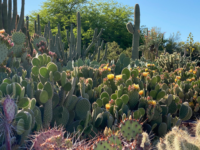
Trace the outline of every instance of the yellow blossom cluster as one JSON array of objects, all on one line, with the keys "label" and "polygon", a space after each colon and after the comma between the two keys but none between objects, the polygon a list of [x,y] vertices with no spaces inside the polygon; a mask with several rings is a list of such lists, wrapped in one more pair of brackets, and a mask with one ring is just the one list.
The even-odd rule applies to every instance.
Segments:
[{"label": "yellow blossom cluster", "polygon": [[117,80],[121,80],[122,79],[122,75],[118,75],[114,78]]},{"label": "yellow blossom cluster", "polygon": [[156,65],[154,64],[147,64],[147,67],[154,66]]},{"label": "yellow blossom cluster", "polygon": [[189,81],[192,82],[190,81],[195,81],[195,78],[193,77],[189,79],[186,80]]},{"label": "yellow blossom cluster", "polygon": [[107,78],[111,80],[112,79],[114,79],[114,74],[110,74],[106,76],[108,77]]},{"label": "yellow blossom cluster", "polygon": [[156,106],[154,105],[156,105],[156,101],[155,100],[152,100],[148,101],[148,104]]},{"label": "yellow blossom cluster", "polygon": [[107,71],[105,70],[111,71],[111,68],[107,66],[109,66],[109,64],[108,64],[102,68],[100,66],[99,69],[101,71]]}]

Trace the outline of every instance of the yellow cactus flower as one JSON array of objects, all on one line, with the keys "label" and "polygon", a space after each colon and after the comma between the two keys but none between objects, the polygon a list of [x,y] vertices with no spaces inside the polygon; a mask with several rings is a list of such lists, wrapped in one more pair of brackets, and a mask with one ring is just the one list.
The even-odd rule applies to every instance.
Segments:
[{"label": "yellow cactus flower", "polygon": [[130,71],[132,71],[132,68],[130,68]]},{"label": "yellow cactus flower", "polygon": [[108,68],[108,71],[111,71],[111,68]]},{"label": "yellow cactus flower", "polygon": [[193,80],[190,79],[188,79],[186,80],[191,82]]},{"label": "yellow cactus flower", "polygon": [[156,105],[156,101],[155,100],[151,100],[147,102],[149,103],[148,104],[152,105]]},{"label": "yellow cactus flower", "polygon": [[108,102],[105,106],[107,111],[108,110],[110,109],[110,104]]},{"label": "yellow cactus flower", "polygon": [[145,78],[149,73],[148,72],[143,72],[142,74]]},{"label": "yellow cactus flower", "polygon": [[133,84],[134,89],[138,90],[139,89],[139,85],[137,84]]},{"label": "yellow cactus flower", "polygon": [[194,81],[195,81],[195,77],[192,77],[191,80]]},{"label": "yellow cactus flower", "polygon": [[109,62],[106,66],[108,67],[109,66]]},{"label": "yellow cactus flower", "polygon": [[192,53],[195,49],[196,48],[192,48]]},{"label": "yellow cactus flower", "polygon": [[0,29],[0,34],[5,33],[5,30],[3,28],[1,31]]},{"label": "yellow cactus flower", "polygon": [[175,82],[177,82],[177,79],[175,79]]},{"label": "yellow cactus flower", "polygon": [[190,107],[195,105],[194,104],[193,102],[189,102],[189,105]]},{"label": "yellow cactus flower", "polygon": [[106,66],[104,67],[102,68],[106,70],[109,68]]},{"label": "yellow cactus flower", "polygon": [[181,79],[181,77],[180,76],[176,76],[176,79]]},{"label": "yellow cactus flower", "polygon": [[144,91],[142,90],[140,90],[139,93],[139,95],[143,95]]},{"label": "yellow cactus flower", "polygon": [[122,75],[118,75],[115,77],[117,80],[121,80],[122,79]]},{"label": "yellow cactus flower", "polygon": [[193,74],[196,74],[196,70],[195,71],[194,69]]},{"label": "yellow cactus flower", "polygon": [[151,66],[151,64],[147,64],[147,67]]},{"label": "yellow cactus flower", "polygon": [[151,71],[154,73],[155,73],[155,70]]},{"label": "yellow cactus flower", "polygon": [[152,66],[155,66],[155,64],[152,64]]},{"label": "yellow cactus flower", "polygon": [[194,70],[190,69],[189,72],[192,73],[193,71]]},{"label": "yellow cactus flower", "polygon": [[146,72],[149,70],[146,68],[145,71]]},{"label": "yellow cactus flower", "polygon": [[107,78],[110,79],[114,79],[114,74],[111,74],[107,75]]}]

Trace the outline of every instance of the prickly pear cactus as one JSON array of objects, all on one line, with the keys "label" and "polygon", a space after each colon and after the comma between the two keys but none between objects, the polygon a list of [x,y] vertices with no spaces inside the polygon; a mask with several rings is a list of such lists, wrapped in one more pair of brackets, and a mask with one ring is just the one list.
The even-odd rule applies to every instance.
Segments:
[{"label": "prickly pear cactus", "polygon": [[35,33],[32,39],[33,44],[35,49],[38,51],[39,51],[39,49],[37,45],[41,42],[39,41],[43,41],[47,43],[46,38],[43,37],[36,34]]},{"label": "prickly pear cactus", "polygon": [[5,44],[0,41],[0,64],[4,63],[3,62],[7,57],[8,52],[8,48],[7,48],[6,44]]},{"label": "prickly pear cactus", "polygon": [[15,103],[8,95],[4,101],[3,106],[3,110],[5,115],[8,122],[10,122],[14,119],[15,113]]},{"label": "prickly pear cactus", "polygon": [[[13,142],[15,142],[16,138],[13,135],[12,125],[11,123],[13,120],[15,116],[17,106],[16,105],[14,101],[8,96],[4,98],[0,101],[0,105],[1,103],[3,107],[3,113],[2,113],[0,108],[0,112],[0,140],[2,145],[0,145],[0,149],[2,149],[11,150]],[[12,139],[13,137],[13,141]]]},{"label": "prickly pear cactus", "polygon": [[22,43],[21,45],[16,45],[12,47],[9,51],[9,53],[12,52],[14,52],[12,53],[16,56],[14,57],[21,57],[23,53],[24,51],[25,53],[25,47]]},{"label": "prickly pear cactus", "polygon": [[115,145],[111,145],[111,143],[109,141],[105,140],[100,140],[93,145],[93,150],[104,150],[102,149],[107,150],[117,150],[117,147]]},{"label": "prickly pear cactus", "polygon": [[123,137],[128,141],[130,141],[136,137],[136,135],[142,133],[142,125],[138,122],[136,120],[130,119],[127,119],[123,120],[120,124],[119,129],[120,127],[120,131]]},{"label": "prickly pear cactus", "polygon": [[37,134],[33,136],[36,137],[32,140],[33,144],[32,147],[33,148],[36,150],[42,150],[42,147],[40,146],[43,146],[43,148],[50,146],[48,147],[52,146],[50,144],[48,145],[46,144],[45,146],[45,142],[49,141],[48,140],[48,138],[50,142],[50,138],[62,135],[63,137],[64,133],[62,128],[56,128],[56,127],[52,129],[46,131],[40,132]]},{"label": "prickly pear cactus", "polygon": [[13,32],[12,35],[12,39],[14,43],[18,45],[22,45],[25,41],[26,39],[26,35],[22,32]]}]

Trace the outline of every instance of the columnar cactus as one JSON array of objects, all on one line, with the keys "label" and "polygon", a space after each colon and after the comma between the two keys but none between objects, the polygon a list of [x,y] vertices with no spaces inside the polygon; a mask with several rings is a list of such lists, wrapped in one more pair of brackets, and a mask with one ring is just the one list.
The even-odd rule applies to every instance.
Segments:
[{"label": "columnar cactus", "polygon": [[134,24],[133,26],[131,22],[127,23],[126,28],[127,26],[128,33],[129,31],[132,35],[133,33],[132,46],[132,58],[133,60],[138,59],[139,59],[139,50],[138,52],[139,44],[139,36],[140,20],[140,11],[139,4],[136,4],[134,10]]},{"label": "columnar cactus", "polygon": [[[14,29],[18,29],[16,30],[18,31],[23,28],[24,12],[24,10],[25,0],[22,0],[22,4],[21,11],[20,19],[16,27],[17,13],[17,0],[13,0],[13,10],[12,7],[12,0],[9,0],[7,4],[7,0],[4,0],[3,3],[0,3],[0,9],[3,11],[0,11],[0,29],[5,29],[7,34],[11,35],[11,31]],[[8,12],[7,10],[8,8]]]}]

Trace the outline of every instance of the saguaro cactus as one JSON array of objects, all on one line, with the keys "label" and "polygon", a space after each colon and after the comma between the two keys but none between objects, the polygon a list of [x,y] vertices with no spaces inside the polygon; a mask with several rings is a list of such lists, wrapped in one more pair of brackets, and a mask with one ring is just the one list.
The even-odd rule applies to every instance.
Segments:
[{"label": "saguaro cactus", "polygon": [[139,4],[136,4],[134,10],[134,24],[133,26],[131,22],[128,22],[126,25],[128,31],[132,34],[133,34],[132,43],[132,59],[134,60],[139,58],[139,54],[138,50],[139,46],[139,36],[140,20],[140,11]]}]

